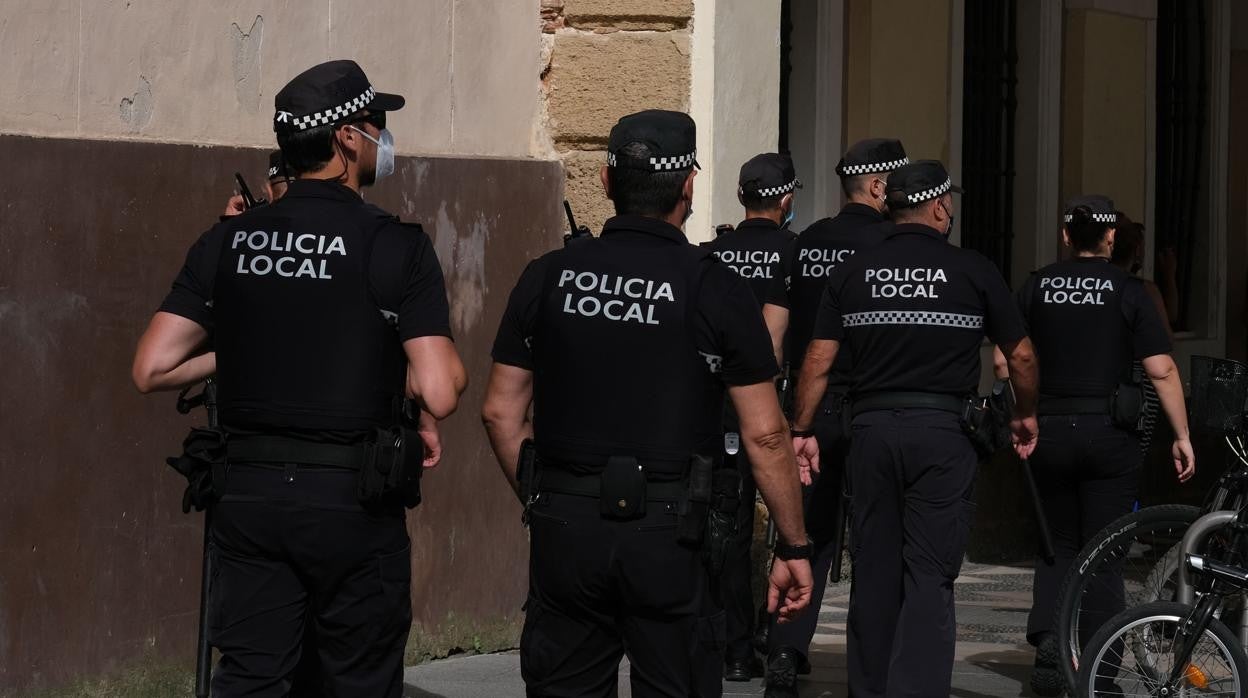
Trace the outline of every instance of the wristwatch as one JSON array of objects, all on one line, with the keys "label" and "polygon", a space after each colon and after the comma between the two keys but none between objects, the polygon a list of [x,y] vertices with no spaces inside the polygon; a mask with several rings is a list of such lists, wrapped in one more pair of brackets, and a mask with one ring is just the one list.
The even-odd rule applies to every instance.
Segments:
[{"label": "wristwatch", "polygon": [[795,438],[809,438],[815,435],[814,429],[808,429],[800,430],[790,425],[790,435]]},{"label": "wristwatch", "polygon": [[773,547],[773,553],[776,558],[787,561],[798,559],[811,560],[813,557],[813,544],[809,539],[804,545],[789,545],[777,541]]}]

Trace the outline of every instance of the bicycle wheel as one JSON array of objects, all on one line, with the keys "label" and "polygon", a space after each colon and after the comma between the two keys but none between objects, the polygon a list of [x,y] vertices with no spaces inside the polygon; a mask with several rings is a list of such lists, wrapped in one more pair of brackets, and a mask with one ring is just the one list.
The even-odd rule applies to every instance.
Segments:
[{"label": "bicycle wheel", "polygon": [[[1192,611],[1192,607],[1172,602],[1156,602],[1125,610],[1109,621],[1091,638],[1076,686],[1075,698],[1150,696],[1239,696],[1243,679],[1248,675],[1248,658],[1229,629],[1215,618],[1211,618],[1189,657],[1176,657],[1175,640],[1180,626]],[[1178,661],[1185,667],[1179,686],[1167,693],[1160,692]]]},{"label": "bicycle wheel", "polygon": [[1178,565],[1177,547],[1187,529],[1202,513],[1198,507],[1183,505],[1161,505],[1145,508],[1119,518],[1101,531],[1089,541],[1071,566],[1058,601],[1053,627],[1059,643],[1059,662],[1067,687],[1075,686],[1079,670],[1081,652],[1102,624],[1124,609],[1159,600],[1172,600]]}]

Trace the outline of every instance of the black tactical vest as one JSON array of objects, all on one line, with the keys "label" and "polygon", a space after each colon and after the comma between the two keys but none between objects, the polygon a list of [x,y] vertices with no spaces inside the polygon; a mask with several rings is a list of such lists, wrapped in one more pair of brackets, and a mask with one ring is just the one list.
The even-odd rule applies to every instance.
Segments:
[{"label": "black tactical vest", "polygon": [[377,232],[387,220],[379,210],[343,202],[289,198],[248,212],[220,224],[226,228],[213,297],[221,422],[230,427],[267,431],[300,430],[361,430],[394,424],[397,400],[402,397],[406,360],[396,332],[383,317],[369,287],[369,261]]},{"label": "black tactical vest", "polygon": [[1026,312],[1030,335],[1039,359],[1040,391],[1042,395],[1056,397],[1109,396],[1120,383],[1130,378],[1132,356],[1130,331],[1127,325],[1122,300],[1127,284],[1139,282],[1130,278],[1125,272],[1100,258],[1079,258],[1046,266],[1034,274],[1029,283]]},{"label": "black tactical vest", "polygon": [[700,276],[711,262],[707,250],[683,244],[638,248],[597,239],[578,242],[550,255],[532,345],[535,375],[534,418],[535,440],[541,456],[590,473],[612,455],[635,456],[652,474],[681,476],[692,453],[703,451],[716,440],[724,389],[712,373],[720,358],[698,353],[693,327]]}]

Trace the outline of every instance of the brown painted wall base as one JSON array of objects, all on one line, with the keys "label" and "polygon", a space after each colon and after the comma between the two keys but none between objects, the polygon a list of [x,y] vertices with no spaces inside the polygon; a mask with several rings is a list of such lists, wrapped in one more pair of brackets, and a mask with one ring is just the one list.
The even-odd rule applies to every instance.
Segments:
[{"label": "brown painted wall base", "polygon": [[[176,451],[188,426],[203,418],[176,416],[173,395],[140,396],[129,381],[133,347],[181,263],[185,250],[216,218],[232,188],[232,172],[240,169],[258,188],[266,153],[232,148],[0,136],[0,381],[0,694],[63,684],[77,677],[113,671],[141,657],[189,658],[193,650],[199,581],[200,516],[180,513],[182,481],[162,460]],[[563,173],[559,163],[494,159],[400,158],[397,174],[369,194],[371,200],[409,220],[421,221],[434,239],[452,295],[452,325],[473,381],[459,412],[444,424],[445,462],[425,480],[425,504],[408,518],[413,541],[413,604],[418,624],[429,629],[466,619],[485,624],[514,619],[525,596],[527,543],[514,498],[498,473],[477,417],[488,369],[490,344],[509,291],[527,260],[560,243]]]}]

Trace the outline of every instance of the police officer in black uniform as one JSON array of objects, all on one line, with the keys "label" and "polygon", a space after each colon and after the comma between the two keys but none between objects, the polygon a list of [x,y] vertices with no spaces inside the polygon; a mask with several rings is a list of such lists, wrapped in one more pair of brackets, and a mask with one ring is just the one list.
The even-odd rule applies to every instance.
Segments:
[{"label": "police officer in black uniform", "polygon": [[1025,457],[1035,445],[1035,364],[1020,315],[1000,274],[982,255],[947,244],[953,213],[953,187],[941,162],[925,160],[903,166],[889,175],[885,196],[895,224],[884,243],[841,264],[831,275],[801,371],[793,431],[800,466],[818,470],[820,453],[810,428],[840,346],[853,351],[848,385],[854,421],[849,457],[854,571],[848,625],[848,667],[850,694],[856,696],[949,696],[955,638],[953,585],[963,559],[974,507],[970,499],[978,455],[961,426],[980,376],[980,345],[985,336],[1003,349],[1017,396],[1017,412],[1011,424],[1016,449]]},{"label": "police officer in black uniform", "polygon": [[695,126],[684,113],[650,110],[623,117],[611,131],[602,181],[617,210],[599,237],[576,241],[529,264],[513,291],[493,349],[494,363],[482,416],[504,474],[525,501],[531,533],[530,584],[520,662],[530,696],[614,696],[619,661],[629,655],[633,696],[719,696],[723,666],[724,618],[710,590],[708,565],[720,560],[735,517],[739,475],[722,461],[721,409],[726,389],[741,419],[741,437],[759,488],[774,512],[781,541],[771,573],[770,602],[787,617],[806,606],[810,594],[809,548],[802,525],[796,469],[773,383],[777,370],[759,308],[746,282],[702,247],[689,245],[680,227],[689,215],[695,173]]},{"label": "police officer in black uniform", "polygon": [[[1032,688],[1041,695],[1059,695],[1063,686],[1057,664],[1057,642],[1051,631],[1057,597],[1071,563],[1091,537],[1115,519],[1131,511],[1137,495],[1138,476],[1142,458],[1135,431],[1144,394],[1132,375],[1133,361],[1140,361],[1153,384],[1176,436],[1171,451],[1180,483],[1194,474],[1195,462],[1190,441],[1182,386],[1167,331],[1142,282],[1110,262],[1117,219],[1113,202],[1102,195],[1077,196],[1066,205],[1062,240],[1074,253],[1069,260],[1049,265],[1028,277],[1017,298],[1038,356],[1040,369],[1040,438],[1031,459],[1039,492],[1052,534],[1055,557],[1054,565],[1036,563],[1033,587],[1033,604],[1028,623],[1028,640],[1038,647]],[[1124,606],[1122,586],[1098,585],[1086,602],[1088,635]]]},{"label": "police officer in black uniform", "polygon": [[[400,696],[402,689],[402,658],[410,624],[410,552],[403,506],[413,504],[413,478],[441,457],[435,421],[453,412],[467,379],[451,338],[443,277],[431,242],[421,230],[362,202],[359,191],[393,171],[393,142],[385,126],[386,113],[403,107],[403,97],[376,92],[359,66],[350,60],[317,65],[293,79],[277,94],[274,127],[287,166],[298,177],[280,201],[248,210],[210,229],[192,247],[171,291],[139,343],[133,377],[141,391],[177,388],[216,374],[222,435],[210,450],[214,491],[210,551],[214,573],[209,592],[211,642],[222,654],[213,676],[213,696],[287,696],[309,607],[315,620],[324,691],[333,696]],[[420,411],[418,427],[400,428],[405,394]],[[382,466],[404,476],[400,489],[377,483]]]},{"label": "police officer in black uniform", "polygon": [[[760,307],[774,279],[782,274],[782,261],[796,236],[788,230],[787,223],[791,220],[795,193],[801,187],[790,156],[778,153],[762,153],[748,160],[739,171],[738,199],[745,208],[745,219],[733,230],[717,237],[710,245],[716,258],[747,280]],[[755,617],[751,580],[752,576],[751,551],[753,538],[756,489],[748,460],[739,450],[738,420],[730,405],[725,405],[725,451],[729,459],[735,460],[742,477],[742,482],[736,532],[729,546],[723,574],[718,580],[726,616],[727,638],[725,680],[741,682],[762,675],[762,666],[755,654],[752,642]]]},{"label": "police officer in black uniform", "polygon": [[[910,162],[899,140],[877,138],[860,141],[850,147],[835,169],[848,202],[835,217],[818,220],[802,232],[787,263],[786,273],[773,284],[763,311],[775,345],[797,373],[814,329],[816,315],[830,272],[857,252],[880,245],[887,231],[885,193],[886,179],[893,170]],[[817,409],[812,428],[820,446],[821,472],[804,490],[805,524],[815,546],[813,607],[819,609],[833,563],[840,554],[841,525],[846,514],[842,496],[844,460],[849,444],[842,413],[848,384],[849,352],[842,346],[828,381],[822,404]],[[795,622],[776,626],[769,631],[767,697],[778,698],[796,696],[796,675],[810,673],[809,647],[818,623],[818,613],[801,615]]]}]

